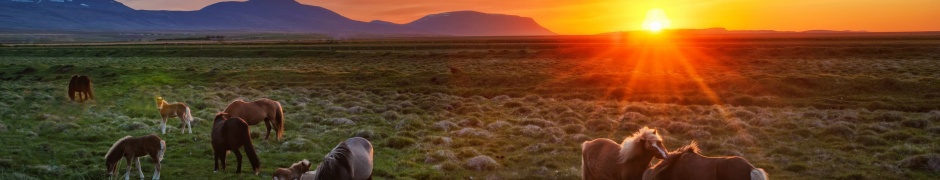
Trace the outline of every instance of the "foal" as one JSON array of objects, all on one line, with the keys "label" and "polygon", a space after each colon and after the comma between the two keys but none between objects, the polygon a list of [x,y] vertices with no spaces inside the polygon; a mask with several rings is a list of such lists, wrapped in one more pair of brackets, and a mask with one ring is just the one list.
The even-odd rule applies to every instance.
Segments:
[{"label": "foal", "polygon": [[113,178],[114,174],[117,170],[117,164],[122,158],[126,160],[127,168],[127,172],[124,179],[128,179],[132,168],[133,161],[136,161],[137,167],[140,174],[140,178],[143,179],[144,175],[141,168],[140,159],[141,156],[150,156],[154,164],[155,162],[155,170],[153,178],[155,180],[160,178],[161,162],[166,149],[166,142],[154,134],[136,137],[127,136],[114,143],[105,156],[107,170],[109,177]]},{"label": "foal", "polygon": [[192,129],[191,124],[193,120],[191,113],[190,108],[184,104],[179,102],[170,104],[165,101],[162,97],[157,97],[156,101],[159,112],[162,118],[162,122],[161,127],[163,135],[166,131],[166,122],[168,118],[178,117],[181,122],[181,133],[185,133],[185,130],[188,125],[189,129],[189,133],[192,134]]},{"label": "foal", "polygon": [[689,179],[712,180],[768,180],[767,174],[763,169],[755,167],[746,160],[737,156],[715,157],[708,157],[701,155],[695,141],[690,144],[678,149],[674,152],[670,153],[669,157],[655,165],[644,173],[643,180],[680,180]]},{"label": "foal", "polygon": [[307,159],[303,159],[303,160],[293,164],[290,168],[277,168],[273,174],[273,180],[291,180],[300,179],[303,173],[307,172],[311,168],[311,163]]},{"label": "foal", "polygon": [[618,144],[612,140],[608,139],[597,139],[582,143],[582,176],[584,180],[599,179],[627,179],[638,180],[642,178],[643,173],[648,167],[653,157],[664,159],[667,157],[666,150],[662,142],[662,138],[655,129],[651,129],[647,127],[644,127],[631,136],[624,139],[622,143]]}]

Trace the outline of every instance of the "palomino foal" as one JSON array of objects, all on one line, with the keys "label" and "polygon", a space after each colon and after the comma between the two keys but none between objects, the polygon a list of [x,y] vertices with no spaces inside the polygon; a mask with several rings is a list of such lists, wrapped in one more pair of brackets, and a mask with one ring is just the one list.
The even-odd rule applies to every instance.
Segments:
[{"label": "palomino foal", "polygon": [[662,138],[655,129],[644,127],[631,136],[624,139],[622,143],[618,144],[612,140],[608,139],[597,139],[582,143],[582,176],[584,180],[599,179],[626,179],[637,180],[641,179],[644,172],[648,167],[653,157],[664,159],[667,157],[667,152],[662,142]]}]

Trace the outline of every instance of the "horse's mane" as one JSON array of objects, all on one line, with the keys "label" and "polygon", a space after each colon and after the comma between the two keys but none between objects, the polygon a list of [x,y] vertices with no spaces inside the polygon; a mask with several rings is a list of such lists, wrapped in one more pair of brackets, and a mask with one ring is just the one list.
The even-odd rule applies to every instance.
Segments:
[{"label": "horse's mane", "polygon": [[620,157],[619,162],[623,163],[631,159],[637,155],[634,151],[640,139],[653,140],[657,140],[662,141],[662,137],[655,133],[655,130],[647,127],[643,127],[631,136],[624,139],[622,143],[621,142],[622,147],[620,151]]},{"label": "horse's mane", "polygon": [[120,144],[125,140],[130,138],[133,136],[126,136],[122,138],[115,142],[112,146],[108,151],[104,158],[106,159],[112,154],[116,147]]},{"label": "horse's mane", "polygon": [[669,154],[666,158],[655,165],[651,167],[645,172],[643,176],[643,180],[651,180],[656,177],[661,173],[669,168],[670,165],[674,163],[685,154],[691,154],[700,155],[700,150],[695,141],[692,141],[690,144],[677,149]]},{"label": "horse's mane", "polygon": [[329,153],[325,156],[323,160],[317,170],[318,176],[327,175],[327,176],[336,174],[339,166],[344,166],[345,170],[350,170],[349,156],[352,152],[348,147],[345,142],[342,142]]}]

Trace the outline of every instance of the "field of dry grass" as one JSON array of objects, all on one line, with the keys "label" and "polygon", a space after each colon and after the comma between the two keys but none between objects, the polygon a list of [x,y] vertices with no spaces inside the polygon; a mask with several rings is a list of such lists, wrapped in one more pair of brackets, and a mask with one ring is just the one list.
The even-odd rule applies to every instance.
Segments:
[{"label": "field of dry grass", "polygon": [[[580,142],[595,138],[610,138],[618,141],[644,125],[663,131],[667,148],[674,149],[696,140],[708,156],[738,155],[746,158],[776,179],[934,179],[940,177],[940,110],[935,106],[940,103],[940,56],[933,41],[906,40],[880,44],[847,42],[840,43],[744,42],[705,46],[692,43],[681,46],[687,52],[698,52],[691,59],[697,72],[694,77],[681,69],[651,68],[635,60],[634,49],[605,54],[598,48],[418,50],[314,50],[274,45],[256,45],[251,49],[202,49],[195,46],[161,47],[0,47],[0,81],[0,141],[5,148],[0,151],[0,179],[100,179],[105,176],[102,157],[113,141],[125,135],[143,135],[158,132],[159,120],[153,99],[157,96],[191,105],[195,119],[194,134],[179,135],[177,119],[168,121],[168,134],[160,136],[169,143],[162,178],[256,179],[269,177],[273,170],[305,158],[317,163],[339,141],[356,135],[374,142],[377,179],[580,179]],[[267,98],[281,101],[286,117],[286,135],[283,141],[261,141],[262,126],[251,127],[262,164],[262,176],[236,175],[232,169],[212,174],[209,119],[233,100]],[[86,104],[70,103],[65,95],[67,80],[73,73],[92,76],[98,100]],[[694,78],[701,78],[717,98],[718,103],[699,87]],[[144,162],[145,175],[150,176],[151,164]]]}]

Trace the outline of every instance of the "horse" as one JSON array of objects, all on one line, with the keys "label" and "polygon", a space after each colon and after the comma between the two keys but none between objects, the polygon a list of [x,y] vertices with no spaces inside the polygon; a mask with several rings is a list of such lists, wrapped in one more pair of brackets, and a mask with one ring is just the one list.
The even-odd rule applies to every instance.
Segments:
[{"label": "horse", "polygon": [[280,140],[283,135],[283,131],[284,117],[282,107],[279,102],[268,99],[262,99],[250,102],[246,102],[241,100],[236,100],[229,104],[223,112],[229,114],[230,117],[239,117],[245,120],[250,125],[254,125],[264,121],[267,129],[265,136],[265,140],[268,139],[272,129],[272,126],[276,128],[277,140]]},{"label": "horse", "polygon": [[664,159],[668,157],[667,152],[662,139],[657,130],[646,127],[644,127],[631,136],[625,138],[621,144],[618,144],[612,140],[608,139],[600,138],[582,143],[582,177],[587,180],[596,179],[632,179],[637,180],[641,179],[644,172],[649,166],[653,157]]},{"label": "horse", "polygon": [[273,180],[293,180],[300,179],[303,173],[307,172],[311,168],[311,164],[306,158],[300,161],[291,165],[290,168],[277,168],[273,174]]},{"label": "horse", "polygon": [[180,126],[181,133],[185,134],[185,130],[188,125],[189,129],[189,133],[192,134],[192,125],[193,118],[191,114],[190,108],[184,104],[179,102],[170,104],[165,101],[162,97],[157,97],[156,101],[159,112],[162,118],[162,122],[161,127],[163,135],[166,131],[166,123],[168,118],[178,117],[181,122]]},{"label": "horse", "polygon": [[84,101],[94,99],[94,95],[92,89],[92,83],[91,79],[87,76],[81,75],[82,76],[77,75],[73,75],[69,83],[68,94],[69,98],[73,101],[84,102]]},{"label": "horse", "polygon": [[226,117],[228,114],[222,113],[217,114],[213,123],[213,128],[211,134],[211,144],[214,151],[214,156],[215,168],[214,172],[218,172],[220,162],[224,171],[225,167],[225,162],[228,151],[231,151],[236,155],[237,165],[236,173],[241,173],[242,157],[239,148],[244,147],[244,150],[252,166],[255,176],[260,172],[260,163],[254,147],[251,141],[249,125],[242,119],[237,117]]},{"label": "horse", "polygon": [[664,160],[655,165],[644,173],[643,180],[672,180],[689,179],[712,180],[768,180],[767,173],[761,168],[756,168],[745,159],[737,156],[713,157],[707,157],[700,154],[697,144],[693,141],[692,143],[673,152]]},{"label": "horse", "polygon": [[117,165],[122,158],[126,159],[127,168],[127,172],[125,175],[125,179],[129,179],[133,162],[136,162],[138,170],[140,174],[140,178],[143,179],[144,175],[141,168],[140,157],[145,156],[150,156],[155,166],[155,170],[152,179],[156,180],[160,178],[161,162],[167,147],[165,142],[161,138],[154,134],[143,136],[136,137],[126,136],[116,141],[108,151],[105,156],[107,171],[110,178],[113,178],[114,174],[117,170]]},{"label": "horse", "polygon": [[326,154],[324,158],[315,171],[304,173],[300,179],[338,179],[357,180],[372,179],[373,159],[373,145],[367,140],[360,137],[354,137],[338,144],[330,153]]}]

